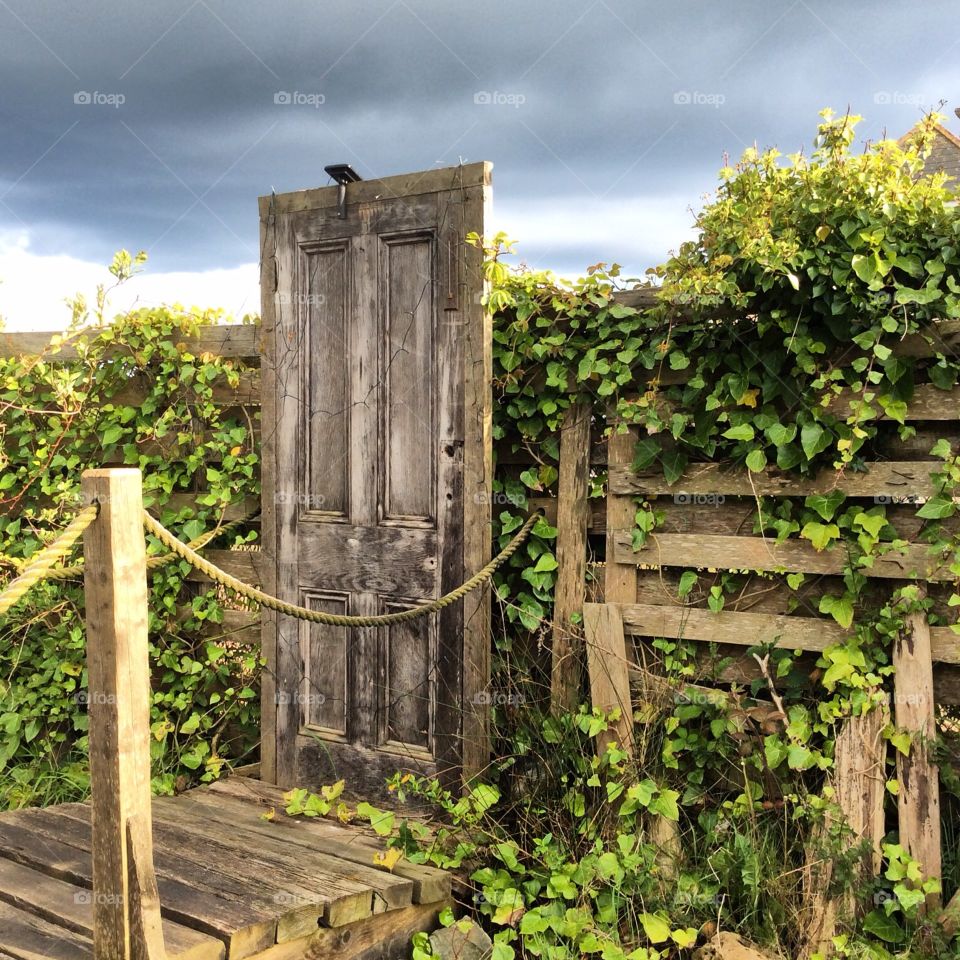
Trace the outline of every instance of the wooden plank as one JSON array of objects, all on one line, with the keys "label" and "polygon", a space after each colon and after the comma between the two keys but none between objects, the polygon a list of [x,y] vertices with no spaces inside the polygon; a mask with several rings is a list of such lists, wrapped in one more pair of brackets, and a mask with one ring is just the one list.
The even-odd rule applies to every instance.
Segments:
[{"label": "wooden plank", "polygon": [[[909,402],[905,419],[910,422],[927,420],[934,421],[955,421],[960,419],[960,387],[954,386],[946,391],[928,383],[916,384],[913,396]],[[854,394],[846,389],[839,394],[832,396],[825,409],[834,416],[846,418],[851,415],[855,407],[863,403],[862,394]],[[884,420],[888,418],[876,400],[874,391],[874,400],[867,404],[875,411],[873,419]]]},{"label": "wooden plank", "polygon": [[[606,556],[614,559],[616,536],[627,534],[634,529],[636,508],[631,496],[619,494],[614,488],[612,483],[608,483],[606,506],[607,521],[606,530]],[[633,603],[636,599],[637,571],[634,563],[624,564],[609,562],[605,566],[604,599],[611,603]],[[607,445],[610,472],[621,469],[629,471],[634,455],[637,439],[636,428],[630,427],[621,434],[615,424]]]},{"label": "wooden plank", "polygon": [[[202,553],[205,558],[225,572],[249,585],[260,588],[268,565],[265,554],[259,550],[205,549]],[[186,578],[192,582],[210,583],[212,581],[205,574],[192,569]]]},{"label": "wooden plank", "polygon": [[[464,404],[463,503],[464,515],[463,548],[463,571],[469,575],[481,568],[493,553],[491,515],[493,468],[493,402],[491,385],[493,377],[493,312],[484,305],[489,286],[483,274],[483,251],[478,247],[462,244],[461,248],[464,273],[464,287],[459,313],[466,320],[465,329],[473,331],[466,339],[463,350]],[[482,696],[490,687],[492,650],[491,631],[491,587],[487,585],[464,598],[462,605],[463,642],[462,655],[462,746],[461,765],[463,781],[468,782],[486,771],[491,755],[490,711]],[[463,194],[464,220],[468,223],[490,223],[492,219],[492,194],[488,164],[481,188]],[[466,236],[461,229],[458,240]]]},{"label": "wooden plank", "polygon": [[[158,869],[169,873],[171,868],[181,870],[186,881],[199,873],[197,866],[208,866],[216,873],[212,880],[241,895],[244,905],[256,905],[277,918],[276,940],[294,939],[315,928],[320,921],[334,927],[372,914],[372,892],[369,887],[353,879],[327,858],[301,858],[309,863],[309,872],[303,863],[289,862],[278,847],[265,842],[253,849],[214,823],[208,823],[206,833],[198,834],[186,828],[184,822],[190,813],[178,812],[173,798],[156,798],[154,802],[154,829]],[[66,804],[51,809],[50,813],[70,819],[78,831],[81,843],[90,808],[82,804]]]},{"label": "wooden plank", "polygon": [[[184,926],[207,933],[223,941],[232,960],[248,957],[276,942],[277,925],[275,904],[266,910],[257,898],[257,888],[237,883],[218,872],[212,864],[186,863],[180,855],[171,857],[157,849],[155,859],[163,915]],[[89,829],[62,814],[70,805],[62,805],[57,808],[8,812],[0,816],[0,855],[59,879],[85,887],[92,887],[92,874]]]},{"label": "wooden plank", "polygon": [[146,562],[142,517],[142,483],[138,469],[85,470],[80,481],[85,502],[99,504],[99,515],[84,533],[85,595],[89,689],[89,747],[93,810],[92,856],[94,901],[94,943],[97,956],[129,960],[162,960],[164,953],[159,900],[152,862],[149,705],[151,701],[148,652]]},{"label": "wooden plank", "polygon": [[[263,590],[277,596],[276,558],[277,532],[277,492],[275,434],[277,419],[277,360],[276,331],[278,320],[278,238],[274,204],[260,200],[259,232],[262,348],[261,375],[261,542],[265,563],[262,573]],[[261,774],[269,781],[278,782],[277,744],[278,733],[277,722],[278,617],[275,612],[264,608],[261,612],[261,654],[265,662],[261,677]]]},{"label": "wooden plank", "polygon": [[411,938],[418,932],[437,928],[440,910],[450,904],[433,904],[412,906],[337,929],[320,929],[310,936],[299,940],[277,945],[257,955],[251,960],[310,960],[314,958],[326,960],[391,960],[409,955]]},{"label": "wooden plank", "polygon": [[683,477],[673,485],[667,484],[661,469],[652,467],[635,473],[629,465],[611,465],[609,469],[609,489],[616,494],[631,496],[667,494],[742,496],[760,495],[805,496],[843,490],[849,497],[886,497],[895,502],[897,498],[933,496],[936,491],[930,477],[933,464],[929,462],[891,461],[868,463],[866,472],[825,470],[812,477],[801,477],[777,473],[771,469],[756,474],[724,464],[708,463],[691,464]]},{"label": "wooden plank", "polygon": [[607,714],[619,707],[620,717],[610,731],[602,731],[598,737],[598,751],[602,756],[610,742],[615,743],[632,756],[634,751],[633,710],[629,679],[629,665],[621,615],[618,607],[610,603],[596,604],[584,605],[584,625],[592,705]]},{"label": "wooden plank", "polygon": [[[263,781],[234,776],[217,781],[188,795],[202,802],[224,802],[229,799],[245,803],[254,811],[257,817],[270,810],[275,811],[272,823],[299,837],[303,835],[317,848],[354,862],[371,863],[374,854],[384,849],[384,842],[371,831],[365,831],[353,824],[348,828],[326,820],[316,818],[288,817],[285,813],[284,789]],[[394,874],[410,879],[414,884],[414,900],[419,903],[430,903],[448,899],[451,895],[451,876],[438,868],[401,861],[394,870]]]},{"label": "wooden plank", "polygon": [[575,709],[580,700],[582,643],[581,629],[573,622],[573,616],[582,613],[585,596],[587,517],[587,493],[589,474],[589,440],[592,406],[588,399],[582,398],[570,404],[561,429],[558,492],[557,536],[556,557],[558,565],[555,595],[551,659],[551,708],[556,712],[568,712]]},{"label": "wooden plank", "polygon": [[[0,899],[41,919],[92,939],[93,927],[93,893],[88,889],[53,877],[10,860],[0,859]],[[225,953],[224,945],[220,940],[164,919],[162,925],[168,960],[223,960]]]},{"label": "wooden plank", "polygon": [[[221,376],[210,386],[212,403],[223,406],[259,406],[261,394],[261,374],[259,369],[238,370],[237,384],[233,385],[228,382],[226,375]],[[134,379],[126,383],[115,393],[105,401],[115,405],[140,406],[148,395],[152,394],[153,384],[148,381],[146,373],[141,373]],[[194,400],[197,396],[185,385],[180,395],[188,400]]]},{"label": "wooden plank", "polygon": [[[288,835],[261,819],[251,806],[230,798],[208,794],[205,802],[202,791],[194,791],[190,794],[155,801],[155,815],[184,831],[219,839],[232,838],[238,846],[274,855],[277,859],[276,870],[284,873],[292,863],[297,874],[305,870],[308,876],[324,871],[330,875],[339,875],[348,880],[362,882],[371,893],[372,912],[378,913],[401,908],[413,902],[413,881],[375,867],[373,854],[363,860],[341,857],[338,851],[323,847],[314,840]],[[352,917],[330,926],[339,926],[360,917]]]},{"label": "wooden plank", "polygon": [[[810,542],[793,538],[778,544],[774,538],[701,534],[673,534],[656,532],[650,535],[645,545],[636,551],[632,549],[631,534],[621,533],[614,536],[614,559],[617,564],[646,564],[654,566],[738,570],[800,572],[814,574],[842,576],[850,562],[849,556],[841,544],[818,552]],[[910,544],[901,550],[891,550],[875,557],[873,564],[859,571],[869,578],[897,579],[914,578],[938,581],[953,581],[954,575],[926,544]]]},{"label": "wooden plank", "polygon": [[92,960],[94,954],[92,941],[75,932],[71,933],[32,914],[22,911],[6,902],[0,901],[0,951],[7,951],[19,960]]},{"label": "wooden plank", "polygon": [[[893,648],[895,719],[897,729],[910,733],[911,741],[908,756],[897,750],[899,840],[910,856],[918,860],[924,877],[941,878],[941,839],[939,782],[938,769],[932,755],[937,735],[934,698],[931,633],[925,611],[908,612],[903,630],[896,637]],[[929,894],[925,906],[934,911],[940,907],[940,894]],[[920,598],[925,596],[921,587]]]},{"label": "wooden plank", "polygon": [[[196,355],[209,353],[226,358],[257,358],[260,353],[260,329],[259,325],[227,324],[203,328],[197,337],[183,337],[184,351]],[[67,340],[58,348],[51,348],[52,334],[44,332],[11,332],[0,332],[0,358],[43,355],[49,362],[60,362],[78,359],[79,355],[75,347]],[[105,352],[106,357],[132,354],[132,347],[117,343]],[[92,336],[96,331],[85,331],[85,335]]]}]

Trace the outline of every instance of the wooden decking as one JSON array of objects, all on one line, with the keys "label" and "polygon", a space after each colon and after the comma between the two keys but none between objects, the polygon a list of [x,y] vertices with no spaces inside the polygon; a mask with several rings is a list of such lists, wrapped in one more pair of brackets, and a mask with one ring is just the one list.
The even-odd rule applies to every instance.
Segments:
[{"label": "wooden decking", "polygon": [[[154,861],[160,895],[168,960],[237,960],[248,957],[276,960],[409,956],[409,937],[419,929],[430,929],[450,896],[451,878],[440,870],[401,862],[392,873],[374,866],[374,854],[383,849],[383,842],[361,828],[323,820],[286,817],[279,788],[244,778],[233,778],[175,797],[153,799]],[[91,960],[93,919],[90,808],[84,803],[0,813],[0,960]],[[275,810],[273,820],[263,820],[264,812]]]}]

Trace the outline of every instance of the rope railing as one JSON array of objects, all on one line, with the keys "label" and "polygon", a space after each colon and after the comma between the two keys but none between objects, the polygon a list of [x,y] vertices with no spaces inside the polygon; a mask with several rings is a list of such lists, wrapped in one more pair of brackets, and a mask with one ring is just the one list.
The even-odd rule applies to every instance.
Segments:
[{"label": "rope railing", "polygon": [[22,570],[20,574],[6,586],[0,594],[0,616],[4,615],[34,586],[42,580],[50,578],[52,567],[68,554],[84,531],[97,516],[99,509],[98,504],[91,504],[80,511],[61,533],[48,545],[39,551]]},{"label": "rope railing", "polygon": [[505,548],[484,567],[461,585],[443,596],[403,611],[378,615],[342,615],[312,609],[284,601],[252,586],[227,573],[201,556],[187,544],[178,539],[150,514],[143,510],[143,521],[146,529],[160,540],[171,552],[175,553],[213,581],[248,599],[276,612],[313,623],[347,627],[375,627],[407,622],[439,611],[460,599],[489,580],[493,575],[517,550],[527,537],[536,522],[542,515],[542,511],[533,512]]}]

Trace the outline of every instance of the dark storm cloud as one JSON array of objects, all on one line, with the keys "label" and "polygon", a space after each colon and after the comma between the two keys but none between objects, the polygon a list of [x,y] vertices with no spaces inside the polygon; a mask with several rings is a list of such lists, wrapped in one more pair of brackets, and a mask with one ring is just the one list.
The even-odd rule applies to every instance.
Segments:
[{"label": "dark storm cloud", "polygon": [[[154,269],[210,269],[255,259],[256,195],[323,183],[323,164],[346,159],[369,177],[482,158],[496,162],[495,193],[500,211],[570,208],[572,234],[585,210],[612,202],[677,197],[677,218],[711,186],[725,150],[735,155],[754,140],[789,151],[808,146],[821,106],[867,113],[863,135],[900,134],[941,97],[955,97],[958,87],[950,33],[935,28],[951,19],[948,3],[824,2],[641,5],[614,0],[545,3],[539,0],[470,4],[393,0],[338,5],[296,2],[267,5],[235,0],[163,0],[149,5],[0,0],[0,202],[0,227],[30,229],[35,252],[67,252],[103,261],[117,245],[150,248]],[[567,237],[553,251],[557,267],[572,267],[596,259],[592,245],[578,246]],[[644,240],[651,260],[666,251],[657,235]]]}]

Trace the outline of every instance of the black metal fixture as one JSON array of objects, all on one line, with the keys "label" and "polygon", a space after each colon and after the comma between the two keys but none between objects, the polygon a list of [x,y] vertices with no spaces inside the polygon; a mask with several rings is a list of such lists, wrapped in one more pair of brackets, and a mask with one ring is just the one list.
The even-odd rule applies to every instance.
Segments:
[{"label": "black metal fixture", "polygon": [[349,164],[333,164],[324,167],[325,172],[338,184],[338,219],[346,219],[346,185],[363,179]]}]

